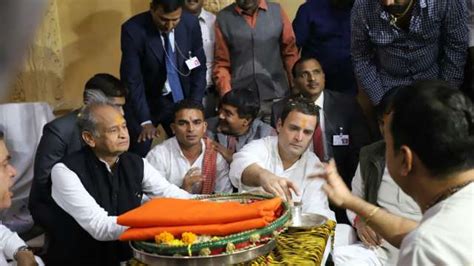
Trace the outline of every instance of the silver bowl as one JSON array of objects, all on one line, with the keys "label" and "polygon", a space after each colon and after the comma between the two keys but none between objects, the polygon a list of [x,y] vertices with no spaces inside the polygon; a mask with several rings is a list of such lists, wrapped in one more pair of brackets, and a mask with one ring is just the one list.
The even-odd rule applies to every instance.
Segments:
[{"label": "silver bowl", "polygon": [[303,213],[301,209],[301,206],[294,206],[291,210],[291,222],[288,227],[289,231],[305,230],[317,227],[322,225],[326,223],[328,219],[328,218],[322,215],[314,213]]}]

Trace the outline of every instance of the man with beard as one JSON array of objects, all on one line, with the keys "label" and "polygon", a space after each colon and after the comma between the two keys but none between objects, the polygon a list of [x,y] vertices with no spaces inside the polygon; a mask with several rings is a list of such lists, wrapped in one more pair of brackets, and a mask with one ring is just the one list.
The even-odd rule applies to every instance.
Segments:
[{"label": "man with beard", "polygon": [[215,27],[215,23],[216,17],[213,13],[209,12],[203,8],[203,4],[204,0],[184,0],[184,9],[190,13],[198,17],[202,35],[203,47],[205,53],[206,59],[206,90],[205,95],[203,99],[203,103],[205,110],[205,117],[210,117],[216,115],[216,106],[218,97],[212,78],[212,68],[214,60]]},{"label": "man with beard", "polygon": [[356,0],[352,9],[351,44],[351,51],[354,68],[358,80],[368,96],[373,105],[377,105],[385,93],[393,87],[411,84],[414,80],[433,79],[440,79],[448,82],[458,89],[462,83],[468,43],[467,10],[466,0]]},{"label": "man with beard", "polygon": [[[348,186],[350,185],[359,161],[359,152],[360,148],[370,143],[370,137],[366,123],[360,107],[354,97],[352,96],[325,89],[325,73],[317,60],[313,58],[301,58],[295,64],[293,68],[293,81],[296,90],[301,92],[291,98],[306,98],[317,105],[319,112],[319,122],[314,134],[310,148],[318,157],[322,161],[327,162],[330,158],[334,158],[337,163],[339,172]],[[277,122],[288,99],[285,99],[273,105],[273,111],[272,120]],[[345,223],[350,224],[343,209],[336,209],[337,221],[341,223]]]},{"label": "man with beard", "polygon": [[[335,220],[334,214],[329,208],[328,200],[322,189],[324,182],[311,176],[322,171],[323,167],[316,155],[308,149],[311,143],[314,130],[318,122],[316,105],[306,99],[299,98],[285,104],[281,118],[277,123],[278,136],[270,136],[250,142],[243,149],[236,153],[230,169],[229,176],[234,186],[238,188],[238,192],[263,191],[278,196],[290,203],[294,201],[301,203],[301,212],[306,213],[313,213],[325,216],[329,219]],[[332,245],[331,241],[326,247],[323,257],[323,266]],[[336,236],[339,238],[345,233],[336,228]],[[339,241],[336,239],[334,245]]]},{"label": "man with beard", "polygon": [[299,8],[293,21],[293,29],[295,33],[297,46],[301,49],[301,56],[318,58],[325,71],[326,82],[328,89],[344,93],[348,93],[353,95],[357,94],[357,86],[353,70],[350,53],[350,16],[351,10],[354,0],[309,0],[302,4]]},{"label": "man with beard", "polygon": [[204,137],[208,125],[204,119],[204,110],[201,104],[187,100],[183,100],[176,105],[174,113],[174,120],[171,127],[175,136],[154,147],[148,154],[145,159],[172,183],[191,193],[196,194],[228,193],[232,191],[232,186],[228,177],[229,166],[225,159],[214,148],[211,140]]},{"label": "man with beard", "polygon": [[260,102],[262,121],[270,122],[271,105],[275,99],[279,99],[289,94],[289,81],[291,81],[291,69],[298,56],[293,30],[286,14],[278,3],[272,3],[265,0],[237,0],[219,12],[217,16],[216,29],[215,62],[213,74],[218,92],[222,96],[233,88],[252,86],[257,91]]},{"label": "man with beard", "polygon": [[81,131],[81,136],[86,145],[83,149],[64,158],[52,168],[51,177],[52,186],[51,193],[55,203],[52,207],[52,222],[45,227],[49,235],[49,245],[46,256],[48,265],[117,265],[130,259],[132,255],[129,244],[118,241],[119,236],[127,228],[117,224],[117,216],[139,206],[142,201],[143,193],[150,197],[164,197],[191,198],[190,194],[170,183],[145,160],[137,155],[127,152],[129,145],[129,136],[125,120],[120,112],[112,106],[107,104],[91,104],[84,107],[78,117],[78,124]]},{"label": "man with beard", "polygon": [[327,198],[321,190],[323,184],[322,180],[310,177],[319,171],[323,170],[322,165],[316,155],[308,150],[311,143],[313,134],[317,124],[317,109],[313,103],[305,99],[300,98],[286,103],[282,115],[277,124],[278,136],[270,136],[250,142],[244,148],[234,155],[234,159],[231,165],[229,176],[234,186],[238,188],[240,193],[255,190],[262,190],[289,201],[299,198],[302,204],[302,212],[307,212],[320,214],[334,220],[334,214],[329,208]]},{"label": "man with beard", "polygon": [[239,150],[250,141],[277,134],[273,128],[256,117],[259,111],[259,102],[255,92],[247,89],[234,89],[225,94],[221,100],[218,117],[214,117],[207,120],[208,126],[208,137],[216,141],[216,148],[229,163],[232,161],[232,155]]}]

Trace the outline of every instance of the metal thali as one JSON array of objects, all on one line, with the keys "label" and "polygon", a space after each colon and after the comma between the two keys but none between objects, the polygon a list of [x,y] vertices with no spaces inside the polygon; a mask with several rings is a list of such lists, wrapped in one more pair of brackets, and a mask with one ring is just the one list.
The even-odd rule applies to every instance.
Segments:
[{"label": "metal thali", "polygon": [[171,266],[176,265],[199,266],[227,265],[236,264],[252,260],[262,255],[268,254],[272,250],[275,248],[276,242],[272,239],[265,244],[244,250],[237,251],[231,254],[223,254],[208,256],[165,256],[149,253],[139,250],[134,247],[132,241],[130,245],[131,245],[134,257],[141,262],[150,265]]}]

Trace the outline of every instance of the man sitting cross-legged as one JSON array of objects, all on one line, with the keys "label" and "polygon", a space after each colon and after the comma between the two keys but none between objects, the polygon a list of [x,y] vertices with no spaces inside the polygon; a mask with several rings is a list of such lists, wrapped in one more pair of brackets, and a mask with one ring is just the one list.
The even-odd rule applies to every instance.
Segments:
[{"label": "man sitting cross-legged", "polygon": [[52,206],[52,211],[54,224],[47,225],[47,229],[50,236],[50,243],[47,254],[47,263],[53,265],[116,265],[131,258],[131,250],[127,243],[116,242],[120,234],[127,228],[117,224],[117,216],[139,206],[144,193],[150,196],[189,198],[190,194],[170,183],[145,160],[137,155],[127,152],[129,145],[129,136],[125,121],[120,111],[108,104],[92,104],[85,107],[78,116],[78,122],[86,147],[76,153],[67,156],[54,166],[51,173],[52,185],[52,197],[57,205]]},{"label": "man sitting cross-legged", "polygon": [[154,166],[158,171],[172,183],[192,193],[206,194],[216,192],[232,192],[232,186],[228,177],[229,166],[225,159],[214,148],[211,140],[204,137],[208,125],[204,119],[204,110],[202,104],[189,100],[183,100],[175,105],[174,118],[171,127],[175,136],[156,146],[149,152],[146,158],[150,164]]},{"label": "man sitting cross-legged", "polygon": [[229,175],[234,186],[238,188],[240,192],[252,190],[252,187],[260,187],[265,191],[289,200],[296,194],[301,195],[302,208],[303,212],[311,212],[321,214],[334,219],[334,213],[329,209],[327,196],[320,190],[324,182],[319,179],[310,178],[310,176],[323,169],[317,156],[308,149],[318,120],[316,105],[304,99],[296,99],[286,103],[282,115],[277,124],[278,136],[271,136],[250,142],[240,151],[234,155]]}]

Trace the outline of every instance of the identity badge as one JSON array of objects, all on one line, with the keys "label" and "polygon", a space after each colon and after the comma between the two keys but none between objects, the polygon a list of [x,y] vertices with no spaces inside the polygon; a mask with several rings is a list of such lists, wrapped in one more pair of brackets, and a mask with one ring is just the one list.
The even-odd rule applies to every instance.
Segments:
[{"label": "identity badge", "polygon": [[193,57],[192,57],[185,61],[186,64],[189,70],[194,70],[192,69],[196,68],[200,66],[200,63],[197,57],[195,56]]},{"label": "identity badge", "polygon": [[348,146],[349,144],[349,135],[345,134],[343,134],[344,129],[342,128],[344,127],[339,127],[339,135],[333,135],[333,146]]},{"label": "identity badge", "polygon": [[333,146],[348,146],[349,144],[349,135],[333,135]]}]

